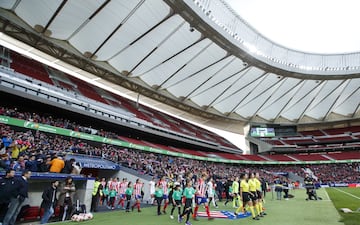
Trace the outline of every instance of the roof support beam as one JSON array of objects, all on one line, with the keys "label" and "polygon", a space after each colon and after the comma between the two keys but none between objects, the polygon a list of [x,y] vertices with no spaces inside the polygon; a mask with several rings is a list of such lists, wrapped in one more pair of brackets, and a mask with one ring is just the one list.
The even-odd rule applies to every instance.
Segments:
[{"label": "roof support beam", "polygon": [[57,9],[50,19],[46,25],[43,29],[41,33],[45,33],[45,32],[54,20],[56,17],[60,12],[67,2],[67,0],[63,0],[62,2]]},{"label": "roof support beam", "polygon": [[[340,97],[346,89],[348,86],[351,80],[345,80],[341,83],[342,85],[345,81],[347,82],[344,88],[342,88],[342,90],[338,95],[329,108],[323,119],[323,121],[325,121],[333,110],[336,105],[337,102]],[[338,88],[341,86],[336,87]]]},{"label": "roof support beam", "polygon": [[160,63],[152,67],[146,71],[136,76],[140,77],[155,69],[161,65],[162,65],[172,59],[189,49],[195,46],[205,40],[205,37],[203,36],[202,35],[199,39],[192,43],[176,53]]},{"label": "roof support beam", "polygon": [[[317,89],[319,90],[317,92],[311,100],[306,106],[299,117],[298,116],[297,123],[299,123],[299,122],[303,117],[307,111],[308,109],[316,98],[316,97],[321,91],[325,86],[328,81],[321,81],[321,87]],[[316,90],[316,88],[311,91],[311,92]]]},{"label": "roof support beam", "polygon": [[300,81],[300,82],[296,84],[292,90],[294,90],[294,88],[298,87],[298,89],[296,91],[286,103],[278,113],[274,120],[273,120],[274,122],[279,119],[279,118],[282,114],[282,113],[287,107],[289,103],[293,100],[294,96],[296,96],[305,84],[307,82],[303,81]]},{"label": "roof support beam", "polygon": [[[222,57],[211,63],[205,67],[202,68],[189,75],[174,83],[168,86],[167,88],[169,88],[182,82],[191,77],[195,76],[199,73],[207,69],[220,62],[230,56],[228,55],[226,55]],[[209,46],[205,47],[207,48],[210,47],[213,43],[210,42]],[[195,59],[194,57],[193,59]]]},{"label": "roof support beam", "polygon": [[88,24],[91,20],[92,19],[103,9],[104,9],[107,4],[110,3],[111,0],[106,0],[102,5],[95,10],[93,14],[78,27],[68,38],[67,40],[69,41],[72,37],[76,35],[84,26]]},{"label": "roof support beam", "polygon": [[[250,121],[253,120],[253,119],[258,113],[261,109],[268,101],[273,95],[285,82],[287,78],[282,77],[281,79],[274,84],[269,88],[267,89],[273,88],[271,87],[275,87],[275,85],[276,85],[280,82],[282,83],[276,88],[274,88],[274,89],[270,95],[268,95],[268,96],[263,102],[259,108],[258,106],[258,108],[253,114],[253,115],[250,119]],[[259,96],[266,92],[267,90],[264,91],[264,92],[252,99],[256,99]],[[251,99],[250,101],[247,101],[249,102],[243,105],[244,106],[248,104],[248,103],[252,101]]]},{"label": "roof support beam", "polygon": [[134,70],[140,65],[150,56],[162,45],[174,34],[185,24],[185,21],[184,21],[178,25],[173,31],[163,38],[164,39],[148,53],[144,58],[140,60],[138,64],[137,64],[129,71],[127,75],[131,75]]},{"label": "roof support beam", "polygon": [[195,88],[189,93],[188,92],[187,96],[184,98],[187,99],[195,92],[210,80],[218,74],[225,68],[233,62],[236,58],[234,56],[230,61],[226,63],[213,74],[203,81],[200,85]]},{"label": "roof support beam", "polygon": [[143,38],[152,31],[165,22],[173,16],[174,14],[171,10],[170,13],[160,21],[148,30],[142,34],[133,41],[123,48],[118,51],[118,52],[108,59],[108,61],[116,57],[131,46],[135,43]]},{"label": "roof support beam", "polygon": [[95,56],[96,54],[111,38],[126,22],[141,6],[145,1],[146,0],[141,0],[129,13],[120,23],[109,35],[109,36],[105,38],[105,39],[92,54],[90,57],[91,58]]},{"label": "roof support beam", "polygon": [[[238,74],[239,74],[244,71],[245,72],[238,77],[235,82],[234,82],[226,88],[215,98],[209,103],[207,108],[210,108],[221,96],[225,93],[236,83],[244,76],[245,76],[248,71],[248,69],[251,67],[247,65],[247,66],[243,68],[239,71],[230,76],[222,81],[220,83],[225,81],[226,80],[227,80]],[[219,83],[217,84],[216,85],[220,84]],[[244,70],[247,70],[247,71],[246,71]]]},{"label": "roof support beam", "polygon": [[[228,114],[230,115],[232,113],[236,110],[249,95],[264,81],[266,76],[265,77],[266,73],[265,71],[264,73],[253,81],[248,84],[255,82],[254,81],[261,79],[260,80],[256,86],[239,101],[231,110]],[[248,86],[247,85],[233,93],[229,96],[227,97],[230,97],[234,95],[244,88],[244,87]],[[225,99],[227,99],[226,97]]]}]

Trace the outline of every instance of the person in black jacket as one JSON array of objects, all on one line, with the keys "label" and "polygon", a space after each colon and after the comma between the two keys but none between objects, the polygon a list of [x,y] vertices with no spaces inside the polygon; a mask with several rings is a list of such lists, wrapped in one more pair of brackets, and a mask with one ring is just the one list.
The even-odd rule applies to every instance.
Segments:
[{"label": "person in black jacket", "polygon": [[31,171],[25,170],[20,178],[16,179],[14,183],[14,189],[11,195],[8,210],[5,216],[3,223],[3,225],[14,225],[16,221],[16,219],[26,198],[28,198],[28,180],[31,176]]},{"label": "person in black jacket", "polygon": [[62,173],[71,174],[73,170],[73,164],[77,161],[73,158],[69,159],[71,160],[66,160],[65,163],[65,165],[63,169],[62,168]]},{"label": "person in black jacket", "polygon": [[40,224],[44,224],[48,222],[49,218],[53,215],[55,207],[57,203],[57,197],[56,199],[57,192],[57,188],[59,185],[59,181],[57,180],[55,180],[51,182],[51,186],[47,187],[43,192],[42,196],[43,202],[42,200],[41,207],[44,209],[44,213],[42,218]]},{"label": "person in black jacket", "polygon": [[15,182],[14,178],[15,174],[15,170],[11,169],[6,171],[6,174],[4,178],[0,178],[0,222],[2,222],[6,214],[8,207],[9,202],[10,204],[10,198],[13,194],[12,193],[15,189]]}]

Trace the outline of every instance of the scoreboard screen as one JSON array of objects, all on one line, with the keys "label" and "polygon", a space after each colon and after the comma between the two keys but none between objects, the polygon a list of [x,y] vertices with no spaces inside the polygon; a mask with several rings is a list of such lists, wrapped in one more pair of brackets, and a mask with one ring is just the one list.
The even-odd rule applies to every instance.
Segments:
[{"label": "scoreboard screen", "polygon": [[290,125],[270,124],[251,124],[249,135],[253,137],[273,137],[292,136],[297,135],[297,127],[294,125]]},{"label": "scoreboard screen", "polygon": [[250,132],[250,136],[255,137],[275,137],[275,130],[274,128],[262,127],[254,127],[252,128],[251,128]]}]

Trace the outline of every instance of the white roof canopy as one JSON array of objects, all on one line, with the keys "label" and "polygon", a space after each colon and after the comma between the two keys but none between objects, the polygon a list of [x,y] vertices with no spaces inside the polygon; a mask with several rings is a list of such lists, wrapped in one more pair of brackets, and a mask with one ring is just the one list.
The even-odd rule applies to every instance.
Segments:
[{"label": "white roof canopy", "polygon": [[[161,0],[126,0],[108,1],[104,0],[82,1],[41,0],[23,1],[9,0],[0,2],[2,22],[7,18],[12,23],[23,27],[41,37],[67,49],[91,60],[95,63],[106,63],[123,78],[171,100],[219,117],[245,121],[277,123],[298,123],[321,122],[359,118],[360,88],[360,53],[339,54],[333,55],[310,54],[289,49],[270,41],[247,24],[221,0],[185,1]],[[9,18],[9,12],[17,15]]]}]

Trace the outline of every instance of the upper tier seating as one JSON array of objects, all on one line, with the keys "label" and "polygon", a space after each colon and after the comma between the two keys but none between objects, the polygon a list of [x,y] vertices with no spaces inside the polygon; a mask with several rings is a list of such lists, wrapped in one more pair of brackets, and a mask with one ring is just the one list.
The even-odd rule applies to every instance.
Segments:
[{"label": "upper tier seating", "polygon": [[12,51],[10,51],[11,61],[12,61],[11,66],[15,71],[22,74],[51,85],[59,86],[67,90],[75,92],[88,98],[111,106],[120,108],[125,111],[133,114],[138,118],[154,124],[156,126],[186,135],[198,138],[202,140],[214,142],[223,146],[235,149],[239,149],[220,136],[204,129],[180,120],[145,106],[136,104],[136,103],[117,95],[108,92],[83,81],[50,67]]}]

